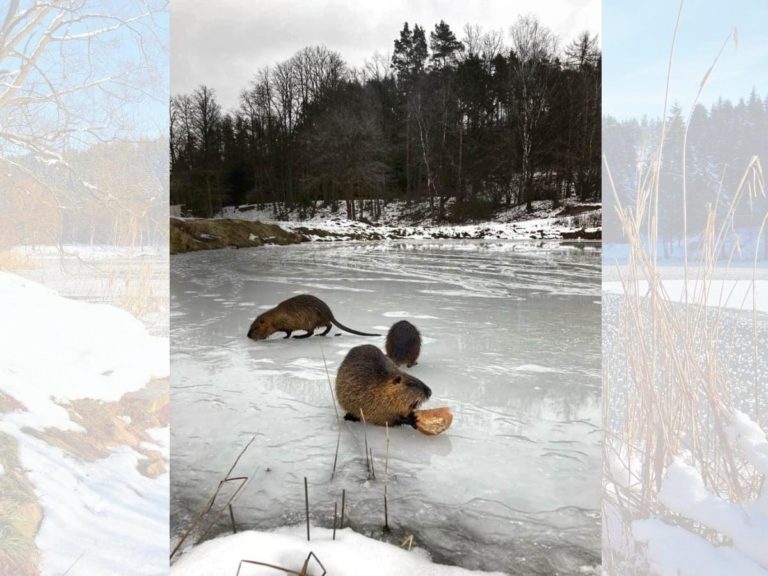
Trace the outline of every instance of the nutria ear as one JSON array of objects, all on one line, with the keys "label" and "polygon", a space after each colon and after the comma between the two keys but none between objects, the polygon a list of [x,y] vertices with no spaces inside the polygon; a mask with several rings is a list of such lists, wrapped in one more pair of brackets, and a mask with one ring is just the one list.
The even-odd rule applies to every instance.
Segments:
[{"label": "nutria ear", "polygon": [[402,381],[402,376],[400,375],[398,375],[394,378],[393,382],[396,384],[400,384]]}]

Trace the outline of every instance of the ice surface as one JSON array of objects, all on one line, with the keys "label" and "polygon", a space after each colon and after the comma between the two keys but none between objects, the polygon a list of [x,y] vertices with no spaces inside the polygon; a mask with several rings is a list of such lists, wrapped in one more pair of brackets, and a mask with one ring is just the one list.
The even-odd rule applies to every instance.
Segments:
[{"label": "ice surface", "polygon": [[439,437],[425,437],[409,427],[391,430],[389,469],[389,523],[398,542],[409,534],[439,562],[516,574],[572,573],[599,562],[600,434],[600,249],[550,243],[427,241],[383,243],[346,243],[200,252],[173,257],[171,278],[172,350],[172,534],[177,539],[207,501],[239,452],[254,434],[256,440],[234,471],[251,479],[233,507],[238,527],[264,530],[299,522],[304,516],[303,477],[308,477],[312,522],[330,528],[334,506],[345,488],[350,526],[357,531],[382,537],[385,429],[368,426],[366,439],[374,454],[376,480],[368,480],[362,424],[342,422],[337,475],[331,480],[338,427],[322,354],[332,379],[347,350],[364,342],[383,346],[384,339],[356,336],[333,329],[327,337],[253,342],[244,335],[259,311],[296,294],[310,292],[325,300],[343,324],[362,331],[384,331],[399,318],[408,316],[423,334],[422,356],[411,372],[431,386],[434,394],[425,407],[449,406],[455,415],[452,427]]}]

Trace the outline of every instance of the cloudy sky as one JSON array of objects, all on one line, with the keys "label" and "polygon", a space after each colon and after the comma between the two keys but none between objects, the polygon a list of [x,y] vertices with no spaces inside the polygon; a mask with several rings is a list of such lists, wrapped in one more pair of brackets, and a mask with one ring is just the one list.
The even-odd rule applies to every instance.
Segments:
[{"label": "cloudy sky", "polygon": [[376,52],[390,52],[404,22],[418,23],[429,32],[443,18],[461,39],[464,24],[478,24],[486,30],[501,29],[506,32],[519,14],[534,14],[567,43],[583,30],[599,34],[601,13],[600,0],[254,0],[174,0],[171,4],[171,89],[173,94],[190,92],[202,82],[213,88],[225,110],[236,106],[239,94],[259,68],[287,59],[302,47],[321,44],[339,52],[348,64],[359,67]]}]

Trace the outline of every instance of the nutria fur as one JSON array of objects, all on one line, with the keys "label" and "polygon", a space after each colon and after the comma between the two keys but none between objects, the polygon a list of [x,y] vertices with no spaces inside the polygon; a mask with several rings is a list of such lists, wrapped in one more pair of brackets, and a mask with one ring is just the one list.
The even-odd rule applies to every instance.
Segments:
[{"label": "nutria fur", "polygon": [[256,340],[265,339],[275,332],[286,332],[285,338],[290,338],[292,332],[298,330],[305,330],[305,334],[294,336],[294,338],[305,338],[311,336],[317,327],[325,327],[325,331],[319,334],[324,336],[330,331],[332,324],[350,333],[365,336],[380,336],[377,334],[373,334],[356,331],[343,325],[336,320],[327,304],[318,298],[310,295],[298,295],[282,302],[275,307],[258,316],[251,325],[247,334],[249,338]]},{"label": "nutria fur", "polygon": [[361,420],[361,412],[366,422],[378,425],[395,425],[408,424],[416,428],[416,421],[413,411],[423,402],[431,396],[431,390],[420,380],[403,372],[378,348],[372,345],[361,345],[351,349],[338,369],[336,380],[336,398],[343,409],[347,412],[344,419],[355,421]]},{"label": "nutria fur", "polygon": [[393,324],[388,333],[386,341],[386,355],[397,365],[406,364],[407,367],[411,367],[417,363],[417,359],[419,355],[421,346],[421,339],[420,334],[416,327],[408,321],[403,320]]}]

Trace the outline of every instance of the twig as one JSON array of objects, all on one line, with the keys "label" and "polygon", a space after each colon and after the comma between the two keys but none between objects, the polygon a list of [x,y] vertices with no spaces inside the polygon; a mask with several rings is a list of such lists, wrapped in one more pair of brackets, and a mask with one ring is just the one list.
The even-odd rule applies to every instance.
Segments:
[{"label": "twig", "polygon": [[363,424],[364,436],[365,445],[366,463],[368,471],[370,477],[371,471],[371,466],[367,436],[367,427],[365,418],[364,413],[362,408],[360,408],[360,413]]},{"label": "twig", "polygon": [[308,488],[308,484],[307,479],[308,478],[304,477],[305,497],[305,510],[306,514],[307,536],[307,540],[310,541],[310,526],[309,509]]},{"label": "twig", "polygon": [[340,529],[343,529],[344,524],[345,510],[345,499],[346,491],[344,488],[342,491],[342,501],[340,519]]},{"label": "twig", "polygon": [[322,349],[322,342],[320,345],[321,354],[323,359],[324,367],[326,374],[327,380],[331,394],[332,402],[337,422],[340,423],[340,418],[334,393],[333,388],[328,370],[323,348]]},{"label": "twig", "polygon": [[290,574],[296,576],[309,576],[308,572],[309,562],[313,557],[314,559],[323,571],[320,576],[325,576],[327,571],[322,563],[314,553],[310,551],[303,564],[302,570],[298,572],[294,570],[286,568],[276,565],[264,562],[244,559],[240,560],[236,574],[236,576],[239,576],[243,564],[259,565],[281,571],[287,574]]},{"label": "twig", "polygon": [[384,488],[384,509],[385,521],[384,530],[387,532],[391,531],[388,522],[388,465],[389,453],[390,439],[389,432],[388,423],[385,423],[386,439],[385,469]]},{"label": "twig", "polygon": [[414,536],[411,534],[402,541],[400,546],[404,549],[407,543],[408,548],[406,548],[410,551],[412,547],[414,539]]},{"label": "twig", "polygon": [[204,508],[200,511],[174,548],[171,553],[170,558],[172,559],[192,532],[198,525],[204,516],[210,512],[223,485],[228,482],[241,482],[236,490],[206,529],[201,536],[198,542],[205,536],[224,510],[236,497],[240,492],[248,480],[248,477],[229,477],[243,455],[256,438],[255,434],[241,451],[228,471],[223,480],[220,481],[214,493],[209,500]]},{"label": "twig", "polygon": [[229,512],[232,528],[233,534],[237,534],[237,530],[231,502],[228,507],[229,508]]},{"label": "twig", "polygon": [[338,503],[334,501],[334,506],[333,527],[333,538],[332,538],[335,542],[336,536],[337,516],[337,511]]},{"label": "twig", "polygon": [[333,465],[332,472],[331,481],[334,479],[336,470],[339,451],[341,435],[341,426],[339,423],[338,427],[337,440],[335,452]]},{"label": "twig", "polygon": [[85,550],[80,553],[80,554],[67,569],[63,574],[62,576],[67,576],[79,561],[81,560],[85,553]]},{"label": "twig", "polygon": [[369,449],[370,455],[370,478],[375,481],[375,471],[373,455],[372,448]]},{"label": "twig", "polygon": [[341,421],[333,388],[328,370],[327,363],[321,342],[320,346],[321,354],[323,359],[324,367],[331,396],[337,424],[337,440],[332,470],[331,481],[334,479],[337,466],[341,435]]}]

